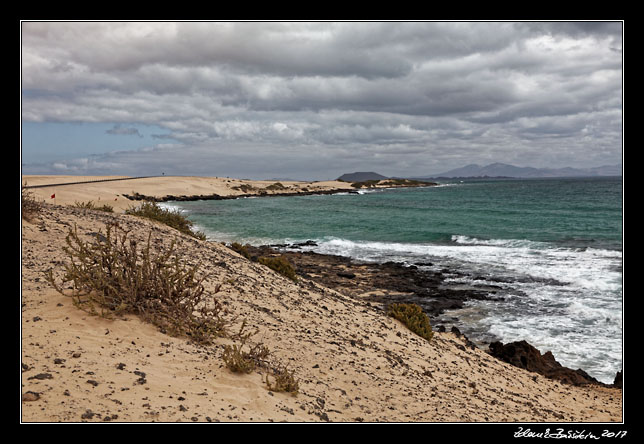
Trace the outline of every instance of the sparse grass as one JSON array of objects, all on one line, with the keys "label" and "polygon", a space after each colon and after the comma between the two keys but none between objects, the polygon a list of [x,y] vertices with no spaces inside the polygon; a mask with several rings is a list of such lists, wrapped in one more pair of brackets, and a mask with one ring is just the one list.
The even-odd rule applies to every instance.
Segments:
[{"label": "sparse grass", "polygon": [[388,315],[400,321],[411,331],[424,338],[428,341],[431,341],[433,334],[430,324],[429,319],[420,306],[412,303],[394,303],[387,310]]},{"label": "sparse grass", "polygon": [[193,222],[188,219],[177,210],[171,210],[162,208],[155,202],[146,201],[135,207],[126,210],[125,214],[133,215],[146,218],[157,221],[176,229],[181,232],[201,240],[205,240],[206,238],[205,234],[201,232],[196,232],[192,230]]},{"label": "sparse grass", "polygon": [[21,191],[21,218],[29,222],[33,221],[40,213],[42,210],[42,203],[36,200],[34,194],[26,188],[26,182]]},{"label": "sparse grass", "polygon": [[[229,323],[223,316],[225,311],[219,301],[205,295],[203,283],[205,276],[197,277],[199,265],[187,266],[178,252],[173,241],[169,248],[153,255],[149,234],[147,242],[140,252],[136,240],[128,240],[128,233],[116,225],[107,225],[105,236],[98,232],[94,242],[86,242],[80,239],[76,227],[67,234],[65,251],[71,261],[63,267],[65,272],[60,284],[56,283],[52,269],[47,274],[47,280],[57,291],[72,298],[74,305],[91,314],[109,318],[118,315],[131,313],[139,316],[145,321],[154,324],[163,332],[173,336],[186,336],[201,344],[210,344],[214,338],[226,335],[226,329]],[[73,282],[72,293],[68,296],[61,287],[69,282]],[[214,293],[220,290],[218,285]]]},{"label": "sparse grass", "polygon": [[284,256],[270,257],[263,256],[258,258],[258,262],[262,264],[267,266],[280,274],[296,282],[298,279],[296,274],[295,269],[291,263]]},{"label": "sparse grass", "polygon": [[85,202],[80,202],[76,201],[74,205],[77,209],[78,208],[101,211],[106,212],[113,213],[114,211],[112,206],[105,204],[101,206],[98,206],[91,201]]}]

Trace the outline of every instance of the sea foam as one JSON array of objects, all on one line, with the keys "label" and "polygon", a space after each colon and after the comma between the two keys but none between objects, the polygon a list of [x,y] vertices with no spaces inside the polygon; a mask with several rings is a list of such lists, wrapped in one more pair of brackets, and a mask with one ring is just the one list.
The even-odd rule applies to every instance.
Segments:
[{"label": "sea foam", "polygon": [[482,333],[486,336],[499,338],[504,342],[527,340],[543,352],[552,351],[561,364],[573,368],[582,368],[595,377],[605,382],[610,382],[621,365],[622,315],[622,294],[621,251],[563,247],[553,243],[516,239],[482,239],[454,234],[451,244],[433,244],[363,241],[354,241],[338,238],[318,239],[318,247],[308,247],[320,253],[347,256],[358,260],[375,262],[394,261],[410,264],[417,262],[433,262],[440,268],[458,270],[459,274],[447,278],[447,283],[474,286],[484,283],[494,284],[503,298],[503,302],[473,301],[467,302],[467,310],[477,309],[486,314],[475,319],[471,330],[472,334]]}]

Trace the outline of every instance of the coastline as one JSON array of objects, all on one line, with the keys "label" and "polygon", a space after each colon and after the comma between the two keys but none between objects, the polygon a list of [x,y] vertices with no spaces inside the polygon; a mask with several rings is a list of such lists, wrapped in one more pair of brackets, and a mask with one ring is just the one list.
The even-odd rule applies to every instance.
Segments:
[{"label": "coastline", "polygon": [[[296,284],[216,243],[190,239],[169,228],[131,216],[107,213],[58,205],[47,205],[39,222],[22,222],[22,421],[224,421],[457,422],[621,422],[621,388],[593,384],[577,386],[553,380],[498,360],[474,346],[457,331],[443,331],[437,326],[433,341],[427,343],[385,314],[382,306],[393,298],[409,298],[409,278],[420,278],[414,271],[388,263],[389,269],[349,263],[343,258],[317,257],[313,254],[291,252],[302,276]],[[291,365],[300,379],[301,389],[297,396],[270,392],[262,383],[262,374],[236,375],[227,370],[221,361],[222,347],[230,341],[223,339],[213,348],[201,348],[184,339],[167,336],[133,316],[112,320],[91,316],[73,306],[71,300],[53,291],[43,279],[44,270],[62,266],[61,250],[67,230],[76,225],[84,235],[102,230],[109,221],[117,221],[142,240],[150,231],[160,246],[177,238],[180,250],[205,264],[212,277],[204,282],[208,290],[226,282],[221,294],[230,310],[245,317],[260,330],[258,339]],[[96,187],[74,190],[80,202],[91,200]],[[463,293],[454,293],[444,303],[453,304],[463,300]],[[26,393],[37,393],[37,399],[25,400]],[[440,276],[434,276],[434,288],[438,288]],[[111,187],[129,182],[102,183]],[[431,288],[428,277],[420,285]],[[122,188],[110,191],[123,197]],[[478,297],[474,291],[465,297]],[[146,383],[140,384],[141,372]]]},{"label": "coastline", "polygon": [[384,312],[391,303],[412,303],[420,306],[429,318],[433,330],[441,332],[449,331],[462,337],[466,345],[471,348],[476,347],[503,361],[519,367],[565,383],[576,385],[593,384],[605,387],[622,387],[622,370],[617,370],[613,384],[602,383],[582,369],[572,369],[561,365],[549,351],[542,354],[526,340],[504,344],[497,340],[482,342],[474,342],[461,331],[468,327],[450,311],[463,308],[468,300],[487,300],[502,304],[505,298],[495,295],[497,287],[492,282],[466,288],[461,285],[452,285],[445,281],[444,273],[448,272],[453,275],[457,270],[433,271],[421,268],[424,264],[407,265],[395,262],[376,263],[356,261],[348,257],[323,254],[311,251],[300,251],[302,247],[314,246],[313,240],[298,244],[270,245],[260,247],[246,246],[247,251],[252,257],[280,255],[286,257],[295,268],[298,275],[360,301],[366,301]]},{"label": "coastline", "polygon": [[68,205],[90,202],[96,205],[110,205],[118,212],[123,212],[130,207],[136,205],[138,201],[148,200],[157,202],[203,200],[218,200],[254,197],[267,197],[305,195],[317,195],[343,193],[359,193],[360,185],[371,189],[405,187],[434,186],[434,182],[393,182],[389,180],[383,180],[379,183],[357,184],[335,180],[321,181],[290,181],[240,179],[217,177],[174,176],[138,177],[112,176],[50,176],[24,175],[21,180],[39,201]]}]

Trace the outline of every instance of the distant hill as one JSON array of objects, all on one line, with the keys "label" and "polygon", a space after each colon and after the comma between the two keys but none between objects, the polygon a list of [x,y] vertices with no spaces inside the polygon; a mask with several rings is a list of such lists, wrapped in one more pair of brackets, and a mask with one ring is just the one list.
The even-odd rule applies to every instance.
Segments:
[{"label": "distant hill", "polygon": [[362,182],[370,180],[381,180],[388,179],[388,177],[379,174],[374,172],[356,172],[352,173],[347,173],[340,176],[337,180],[349,182]]},{"label": "distant hill", "polygon": [[570,177],[599,176],[622,176],[622,166],[621,164],[582,169],[569,167],[552,169],[548,168],[519,167],[507,164],[499,163],[493,163],[485,166],[481,166],[477,164],[471,164],[466,166],[430,176],[434,178],[439,177],[453,178],[456,177],[500,177],[523,178]]}]

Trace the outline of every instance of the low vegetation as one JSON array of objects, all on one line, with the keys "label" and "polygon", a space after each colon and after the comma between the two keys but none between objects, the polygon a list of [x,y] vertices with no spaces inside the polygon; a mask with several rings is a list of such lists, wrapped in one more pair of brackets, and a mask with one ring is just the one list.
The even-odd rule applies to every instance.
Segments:
[{"label": "low vegetation", "polygon": [[262,264],[267,266],[280,274],[290,279],[295,282],[298,280],[297,275],[293,266],[284,256],[268,257],[263,256],[258,258],[258,262]]},{"label": "low vegetation", "polygon": [[76,201],[74,205],[77,209],[78,208],[93,210],[106,212],[113,213],[114,211],[112,206],[105,204],[101,206],[97,206],[96,204],[91,201],[85,202],[80,202]]},{"label": "low vegetation", "polygon": [[254,192],[258,190],[254,186],[247,184],[240,184],[242,185],[233,186],[232,189],[233,189],[244,192],[245,193]]},{"label": "low vegetation", "polygon": [[241,255],[247,259],[252,260],[250,253],[248,251],[248,244],[244,245],[241,244],[237,242],[233,242],[230,247],[231,249]]},{"label": "low vegetation", "polygon": [[[287,392],[294,395],[298,393],[299,389],[299,381],[294,377],[295,370],[289,370],[286,365],[279,365],[271,368],[270,374],[266,374],[265,381],[269,390],[277,392]],[[269,376],[273,376],[274,382],[270,382]]]},{"label": "low vegetation", "polygon": [[[74,305],[90,314],[110,319],[125,314],[133,314],[158,327],[161,332],[178,337],[187,337],[197,344],[205,346],[213,344],[215,339],[223,337],[239,341],[239,344],[225,345],[222,358],[227,368],[236,373],[250,373],[258,369],[266,371],[265,380],[268,390],[297,394],[299,386],[293,372],[271,357],[269,349],[263,344],[247,345],[248,339],[258,331],[249,332],[245,319],[235,334],[230,331],[234,319],[229,318],[222,304],[212,295],[207,294],[203,283],[207,276],[199,276],[199,265],[189,266],[175,246],[175,240],[166,248],[151,247],[151,232],[142,248],[117,224],[107,224],[105,234],[95,232],[93,241],[85,241],[79,237],[77,228],[70,229],[66,237],[66,245],[63,250],[70,260],[64,266],[63,276],[57,280],[52,269],[46,273],[46,280],[61,294],[71,297]],[[221,285],[217,285],[214,290],[215,294],[219,292]]]},{"label": "low vegetation", "polygon": [[259,256],[261,257],[254,256],[248,251],[249,245],[243,245],[237,242],[234,242],[228,247],[247,259],[264,265],[297,283],[298,279],[295,268],[284,255],[277,256]]},{"label": "low vegetation", "polygon": [[29,222],[33,221],[40,213],[42,210],[42,202],[37,201],[33,193],[27,189],[25,184],[21,190],[21,218]]},{"label": "low vegetation", "polygon": [[284,190],[288,188],[279,182],[276,182],[266,187],[265,190],[270,190],[275,191]]},{"label": "low vegetation", "polygon": [[299,389],[299,383],[294,374],[294,370],[290,371],[286,366],[276,361],[271,359],[271,353],[267,347],[261,343],[250,346],[245,350],[247,336],[239,344],[225,345],[222,357],[227,368],[235,373],[242,373],[247,374],[259,369],[266,371],[264,380],[269,390],[277,392],[286,392],[296,395]]},{"label": "low vegetation", "polygon": [[200,344],[210,344],[215,337],[225,336],[228,323],[224,318],[224,309],[217,300],[206,295],[202,283],[206,276],[198,277],[198,265],[186,266],[173,241],[169,248],[154,253],[150,244],[150,236],[141,250],[136,241],[128,238],[128,233],[115,225],[107,225],[106,234],[97,233],[94,242],[85,242],[79,237],[76,227],[67,234],[65,251],[70,261],[64,267],[64,275],[61,283],[57,283],[51,269],[47,274],[47,281],[62,294],[67,295],[62,287],[71,281],[73,290],[70,295],[75,305],[91,314],[109,318],[121,314],[135,314],[158,327],[162,332],[175,336],[186,336]]},{"label": "low vegetation", "polygon": [[387,311],[388,315],[400,321],[411,331],[422,337],[428,341],[431,341],[433,334],[430,324],[429,319],[420,306],[412,303],[395,303],[390,305]]},{"label": "low vegetation", "polygon": [[176,229],[183,233],[201,240],[207,239],[204,233],[197,231],[193,231],[193,222],[188,219],[177,210],[172,210],[161,208],[156,202],[146,201],[135,207],[127,209],[124,213],[157,221]]},{"label": "low vegetation", "polygon": [[251,347],[248,347],[248,351],[244,351],[245,341],[240,344],[225,345],[222,357],[228,369],[236,373],[250,373],[259,367],[268,367],[268,359],[270,352],[267,347],[262,344],[257,344]]},{"label": "low vegetation", "polygon": [[368,181],[359,182],[355,182],[351,184],[352,187],[357,188],[371,188],[375,187],[379,184],[380,180],[366,180]]}]

